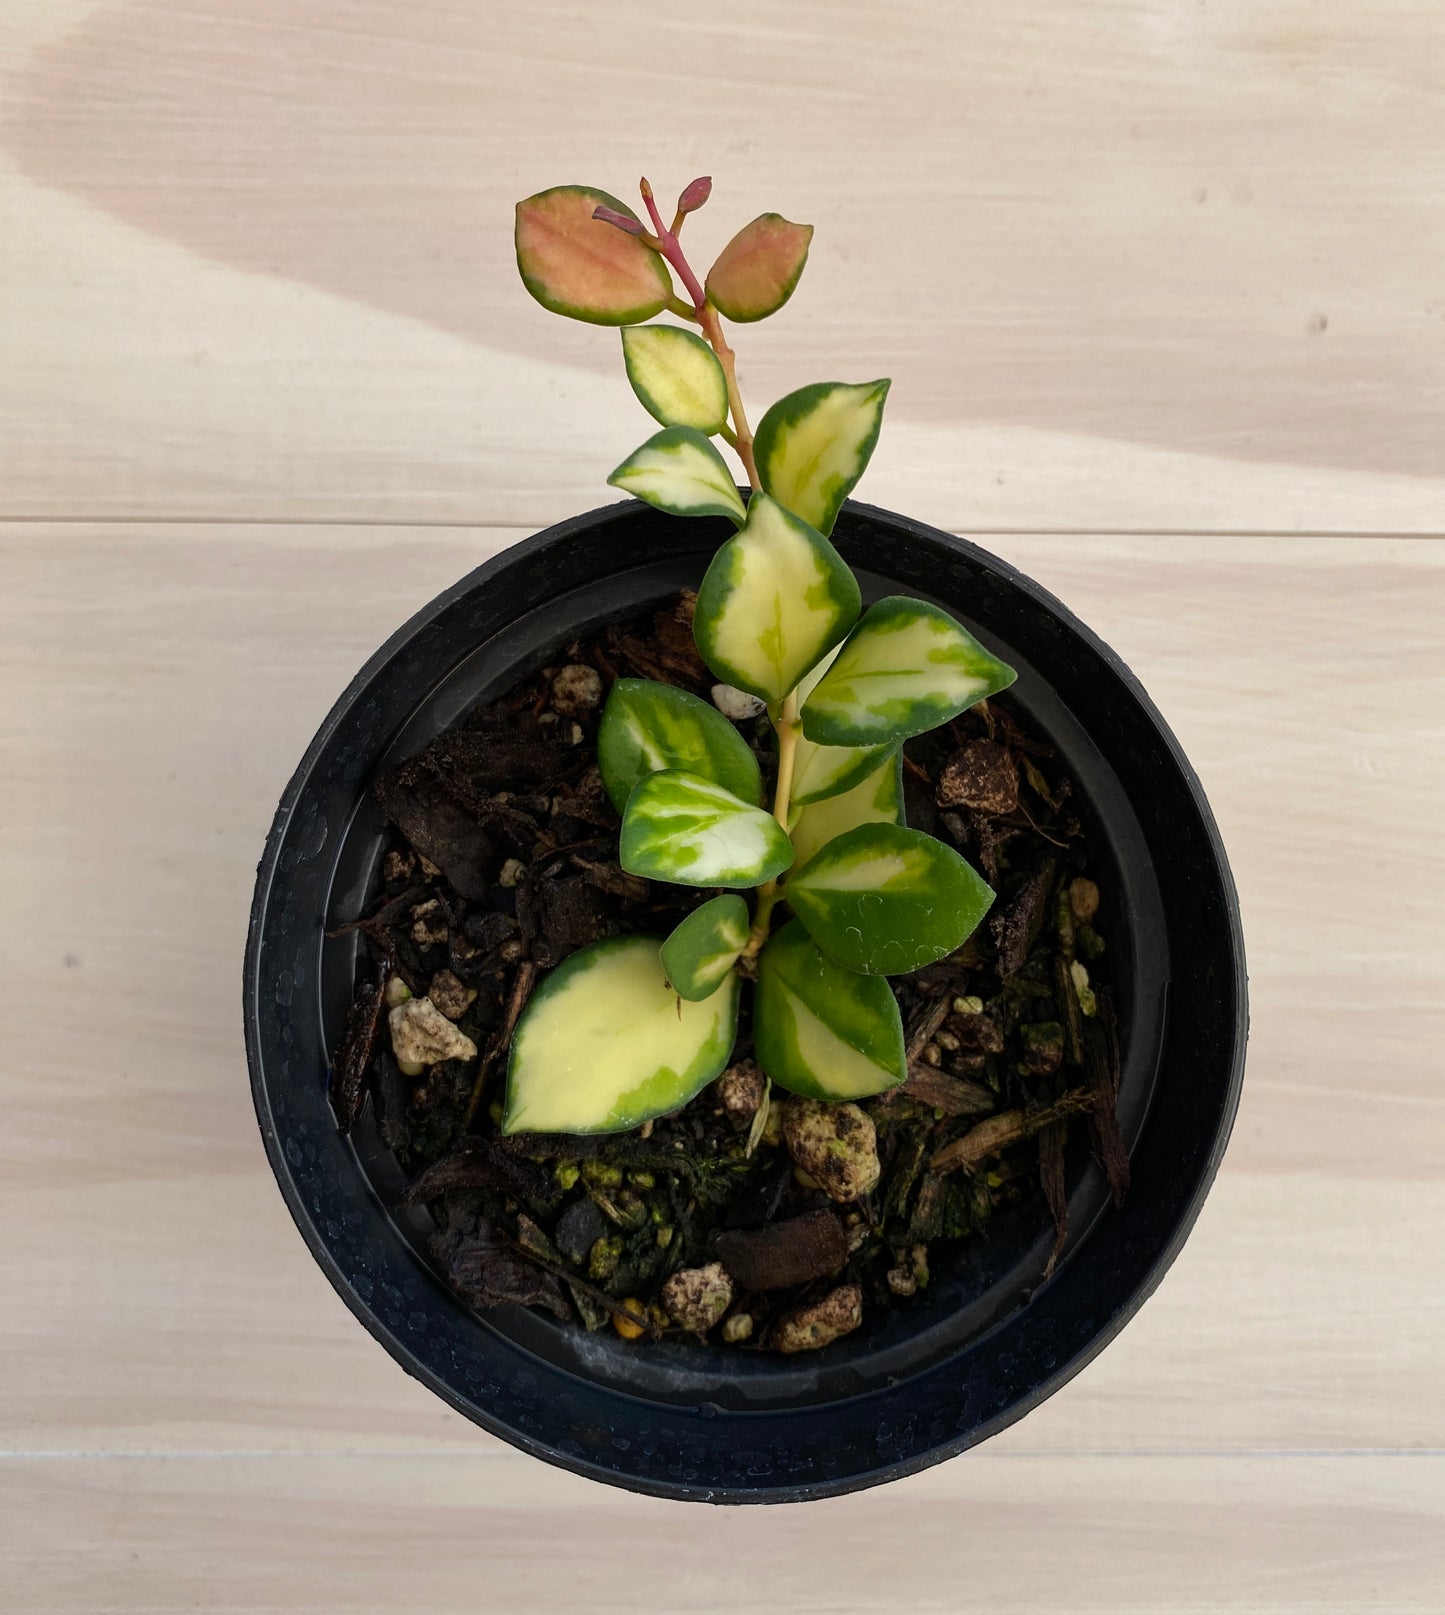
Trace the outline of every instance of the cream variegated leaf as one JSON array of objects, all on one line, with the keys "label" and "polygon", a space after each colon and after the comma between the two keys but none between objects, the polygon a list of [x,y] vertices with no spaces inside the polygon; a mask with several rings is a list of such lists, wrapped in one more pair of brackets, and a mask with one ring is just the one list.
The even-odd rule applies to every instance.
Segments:
[{"label": "cream variegated leaf", "polygon": [[824,535],[831,533],[840,506],[859,480],[876,445],[890,381],[883,379],[864,384],[823,383],[807,386],[780,399],[765,413],[758,427],[754,445],[755,461],[765,491]]},{"label": "cream variegated leaf", "polygon": [[657,324],[625,327],[621,333],[626,373],[637,397],[650,414],[664,426],[690,427],[709,436],[718,433],[726,422],[728,410],[726,379],[720,363],[708,344],[696,334],[677,326]]},{"label": "cream variegated leaf", "polygon": [[648,774],[670,769],[681,770],[715,782],[752,806],[761,802],[761,782],[757,759],[741,735],[713,705],[675,686],[651,680],[623,678],[615,681],[602,714],[597,747],[599,770],[610,799],[621,814],[635,785]]},{"label": "cream variegated leaf", "polygon": [[[800,734],[795,743],[794,766],[790,799],[794,808],[799,808],[851,790],[865,778],[873,774],[895,749],[889,746],[867,747],[821,747]],[[841,648],[837,646],[820,660],[799,682],[794,693],[800,707],[825,675]]]},{"label": "cream variegated leaf", "polygon": [[953,952],[974,931],[993,901],[994,892],[954,849],[928,835],[892,823],[865,823],[834,838],[793,874],[786,889],[789,903],[816,943],[844,968],[873,975],[903,974],[931,964]]},{"label": "cream variegated leaf", "polygon": [[885,752],[885,761],[850,788],[817,801],[794,807],[790,824],[790,838],[793,842],[795,866],[800,870],[814,855],[835,838],[863,824],[873,823],[902,824],[904,820],[901,752]]},{"label": "cream variegated leaf", "polygon": [[620,866],[629,873],[647,878],[700,887],[751,888],[777,876],[792,863],[792,846],[784,830],[770,814],[739,799],[715,783],[681,771],[669,770],[648,775],[633,789],[624,812],[619,851]]},{"label": "cream variegated leaf", "polygon": [[773,1083],[800,1095],[828,1101],[858,1100],[897,1086],[907,1076],[903,1030],[898,1002],[885,979],[854,974],[821,952],[800,922],[794,919],[768,940],[759,957],[753,1024],[756,1060]]},{"label": "cream variegated leaf", "polygon": [[740,981],[734,972],[704,1002],[680,1002],[663,969],[657,937],[632,936],[598,942],[572,955],[546,977],[531,998],[512,1038],[502,1131],[581,1134],[625,1131],[683,1106],[727,1066],[736,1034]]},{"label": "cream variegated leaf", "polygon": [[722,515],[741,527],[748,515],[728,467],[708,438],[692,427],[678,426],[664,428],[642,445],[607,478],[608,483],[668,513],[685,516]]},{"label": "cream variegated leaf", "polygon": [[661,960],[669,982],[680,996],[692,1002],[710,997],[724,983],[749,939],[750,921],[746,902],[734,893],[725,893],[699,906],[676,926],[662,946]]},{"label": "cream variegated leaf", "polygon": [[948,614],[934,606],[903,597],[888,597],[872,605],[802,706],[803,733],[811,742],[830,746],[888,745],[938,726],[970,706],[1014,683],[1015,671],[993,655]]},{"label": "cream variegated leaf", "polygon": [[844,637],[855,620],[861,603],[858,585],[846,564],[827,540],[764,493],[752,495],[745,527],[718,550],[701,585],[694,618],[694,635],[705,662],[719,678],[770,703],[781,701],[816,662]]}]

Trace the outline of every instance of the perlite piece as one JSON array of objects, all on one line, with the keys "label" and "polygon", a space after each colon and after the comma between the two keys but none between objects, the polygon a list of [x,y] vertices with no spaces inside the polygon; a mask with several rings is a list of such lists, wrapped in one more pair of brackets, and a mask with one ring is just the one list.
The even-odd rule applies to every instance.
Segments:
[{"label": "perlite piece", "polygon": [[785,1316],[775,1329],[772,1343],[776,1350],[786,1353],[822,1349],[858,1327],[862,1319],[862,1292],[858,1285],[846,1285],[836,1288],[814,1305],[798,1309]]},{"label": "perlite piece", "polygon": [[880,1179],[876,1129],[870,1117],[855,1103],[828,1104],[809,1099],[790,1098],[783,1107],[783,1136],[794,1161],[837,1203],[848,1204],[870,1193]]},{"label": "perlite piece", "polygon": [[696,1334],[703,1335],[723,1317],[733,1299],[733,1283],[727,1272],[718,1261],[703,1266],[681,1270],[668,1279],[662,1288],[662,1302],[672,1319],[682,1328]]},{"label": "perlite piece", "polygon": [[477,1045],[440,1012],[429,997],[411,998],[391,1010],[388,1017],[393,1053],[403,1069],[435,1064],[452,1059],[472,1060],[478,1055]]}]

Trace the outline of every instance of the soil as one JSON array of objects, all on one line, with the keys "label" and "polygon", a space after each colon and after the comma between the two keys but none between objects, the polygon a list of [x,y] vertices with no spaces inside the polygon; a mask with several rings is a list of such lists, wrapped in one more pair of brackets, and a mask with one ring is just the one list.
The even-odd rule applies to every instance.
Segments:
[{"label": "soil", "polygon": [[[1048,1207],[1056,1232],[1050,1271],[1066,1236],[1065,1151],[1072,1130],[1085,1131],[1117,1201],[1127,1189],[1128,1163],[1115,1117],[1118,1059],[1097,888],[1070,778],[1005,695],[905,747],[906,822],[958,847],[1000,894],[986,923],[949,959],[893,982],[907,1033],[909,1076],[904,1086],[859,1106],[875,1133],[880,1177],[863,1198],[839,1202],[793,1158],[808,1117],[751,1066],[746,1003],[732,1068],[684,1109],[632,1133],[594,1137],[499,1134],[507,1042],[536,980],[580,946],[639,930],[663,935],[710,893],[636,879],[617,865],[618,821],[595,768],[596,723],[617,676],[661,679],[706,697],[713,682],[693,647],[689,594],[653,615],[605,628],[378,780],[374,792],[391,825],[381,897],[354,926],[365,939],[354,1004],[331,1077],[338,1122],[348,1131],[370,1101],[382,1139],[411,1179],[403,1204],[428,1206],[436,1226],[431,1252],[458,1294],[477,1307],[520,1302],[590,1329],[724,1341],[741,1349],[808,1349],[886,1308],[917,1304],[941,1246],[988,1238],[995,1213],[1033,1199]],[[392,1053],[387,1008],[407,993],[427,997],[479,1051],[405,1074]],[[723,1262],[726,1309],[682,1297],[693,1276],[662,1291],[670,1277]],[[762,717],[741,723],[771,791],[772,733]]]}]

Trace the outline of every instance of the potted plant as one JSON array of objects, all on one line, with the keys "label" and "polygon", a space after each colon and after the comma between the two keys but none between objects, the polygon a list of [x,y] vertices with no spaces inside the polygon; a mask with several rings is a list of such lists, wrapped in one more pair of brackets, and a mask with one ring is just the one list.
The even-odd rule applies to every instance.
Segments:
[{"label": "potted plant", "polygon": [[[848,500],[877,442],[889,383],[816,383],[777,401],[751,429],[724,324],[762,320],[789,300],[805,265],[813,231],[768,213],[745,226],[699,277],[679,237],[711,186],[696,180],[667,222],[644,180],[646,221],[604,191],[560,186],[518,204],[517,262],[528,291],[554,313],[620,327],[627,379],[659,428],[607,480],[636,498],[563,524],[463,579],[380,650],[327,720],[283,799],[259,875],[246,967],[248,1053],[266,1146],[298,1225],[352,1309],[404,1364],[477,1421],[543,1457],[641,1490],[738,1501],[814,1497],[901,1475],[980,1440],[1057,1387],[1124,1324],[1181,1245],[1222,1154],[1242,1075],[1246,1007],[1238,914],[1222,850],[1196,779],[1128,670],[1039,588],[981,550]],[[748,483],[741,490],[714,440],[734,451]]]}]

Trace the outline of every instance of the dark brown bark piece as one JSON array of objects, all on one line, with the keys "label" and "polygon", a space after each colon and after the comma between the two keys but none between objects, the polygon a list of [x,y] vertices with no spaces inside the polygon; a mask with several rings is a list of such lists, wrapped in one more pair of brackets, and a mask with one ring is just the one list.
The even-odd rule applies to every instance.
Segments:
[{"label": "dark brown bark piece", "polygon": [[998,1098],[991,1090],[921,1062],[910,1064],[907,1079],[900,1091],[906,1096],[934,1109],[942,1110],[947,1116],[986,1115],[997,1108]]},{"label": "dark brown bark piece", "polygon": [[448,1154],[424,1170],[407,1188],[397,1205],[404,1207],[428,1203],[446,1191],[461,1188],[491,1189],[521,1198],[545,1198],[550,1187],[547,1175],[533,1163],[515,1155],[501,1151],[495,1143],[483,1137],[468,1135]]},{"label": "dark brown bark piece", "polygon": [[713,1251],[735,1281],[745,1290],[768,1291],[794,1287],[840,1271],[848,1257],[848,1237],[838,1217],[830,1210],[815,1210],[763,1228],[720,1232],[713,1241]]},{"label": "dark brown bark piece", "polygon": [[1017,809],[1019,796],[1019,772],[1013,756],[1008,749],[992,740],[975,738],[961,748],[942,770],[936,789],[936,801],[940,808],[966,807],[987,816],[1003,816]]},{"label": "dark brown bark piece", "polygon": [[1025,962],[1040,932],[1052,895],[1057,867],[1055,860],[1051,857],[1045,859],[1025,881],[1008,905],[990,919],[990,929],[998,951],[998,975],[1005,981],[1015,975]]},{"label": "dark brown bark piece", "polygon": [[439,783],[427,775],[406,778],[399,769],[379,778],[373,792],[387,817],[401,830],[414,849],[440,868],[454,889],[465,899],[481,899],[490,885],[487,874],[496,857],[493,842],[477,819],[452,802]]},{"label": "dark brown bark piece", "polygon": [[592,760],[589,743],[572,743],[570,723],[542,726],[529,714],[522,714],[504,724],[493,722],[481,727],[450,731],[438,737],[416,760],[452,790],[476,798],[502,790],[516,791],[552,783],[560,773]]},{"label": "dark brown bark piece", "polygon": [[506,1304],[542,1307],[564,1322],[571,1316],[557,1278],[526,1259],[514,1242],[499,1237],[493,1229],[486,1227],[473,1236],[456,1229],[433,1238],[429,1245],[454,1289],[469,1303],[481,1309]]},{"label": "dark brown bark piece", "polygon": [[941,1149],[931,1158],[930,1167],[933,1172],[944,1173],[960,1169],[971,1172],[989,1158],[1014,1145],[1036,1135],[1054,1122],[1091,1110],[1095,1104],[1094,1096],[1083,1089],[1073,1089],[1053,1103],[1034,1111],[1012,1110],[982,1121],[961,1137]]},{"label": "dark brown bark piece", "polygon": [[384,969],[373,982],[364,982],[358,987],[349,1012],[343,1042],[331,1074],[331,1097],[342,1133],[350,1133],[364,1108],[368,1074],[383,1017],[385,993],[389,972]]}]

